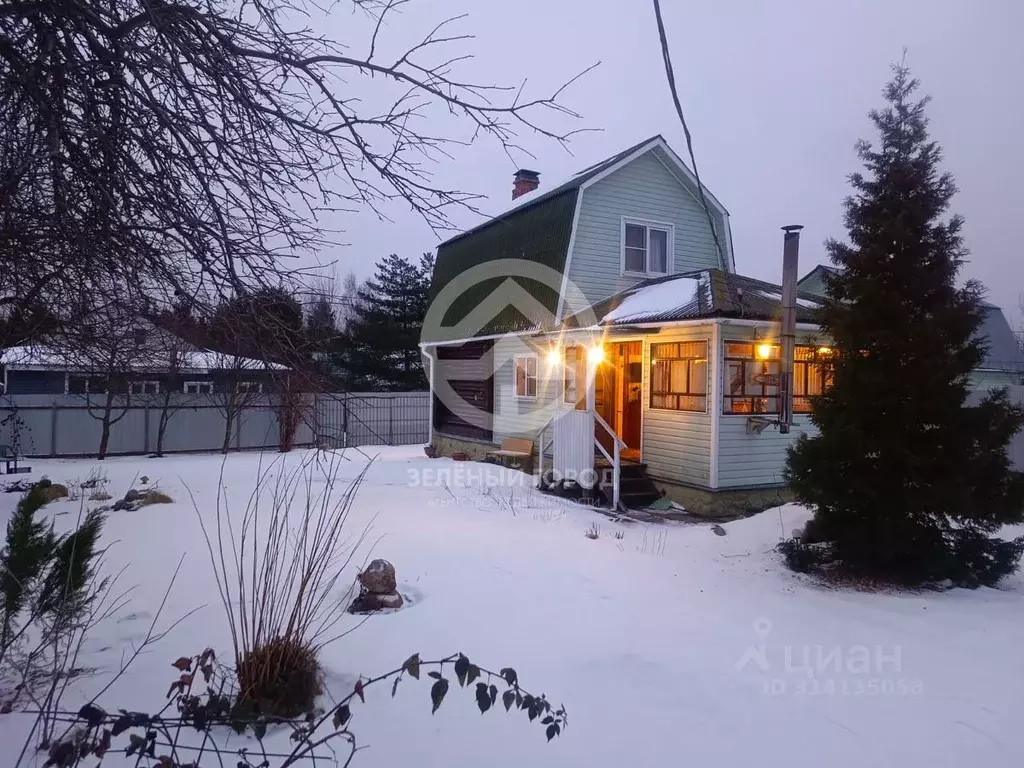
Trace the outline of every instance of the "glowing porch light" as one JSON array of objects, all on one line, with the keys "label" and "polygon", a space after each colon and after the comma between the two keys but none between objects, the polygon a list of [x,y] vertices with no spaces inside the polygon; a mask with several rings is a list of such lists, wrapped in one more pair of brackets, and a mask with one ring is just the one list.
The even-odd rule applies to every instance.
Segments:
[{"label": "glowing porch light", "polygon": [[549,349],[546,355],[546,359],[549,366],[554,367],[560,364],[561,360],[561,349],[556,345]]},{"label": "glowing porch light", "polygon": [[769,344],[759,344],[757,347],[757,354],[760,359],[766,360],[770,358],[772,353],[773,347]]},{"label": "glowing porch light", "polygon": [[603,345],[598,345],[588,349],[587,355],[588,361],[592,364],[598,364],[602,362],[605,356]]}]

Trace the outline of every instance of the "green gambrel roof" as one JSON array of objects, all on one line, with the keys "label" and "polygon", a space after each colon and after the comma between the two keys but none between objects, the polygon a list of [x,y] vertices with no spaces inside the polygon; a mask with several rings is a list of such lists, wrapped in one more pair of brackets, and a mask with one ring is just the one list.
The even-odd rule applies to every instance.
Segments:
[{"label": "green gambrel roof", "polygon": [[[512,209],[439,245],[429,298],[432,303],[442,290],[460,275],[476,266],[504,259],[513,259],[535,263],[560,274],[564,272],[576,203],[582,185],[659,137],[654,136],[581,171],[566,182],[541,193],[531,193],[516,203]],[[466,332],[439,333],[437,338],[423,338],[430,342],[531,330],[543,324],[546,317],[529,317],[508,305],[480,328]],[[442,322],[443,328],[453,328],[510,276],[494,274],[470,285],[449,304]],[[560,285],[549,285],[551,272],[539,270],[545,277],[537,281],[521,276],[511,277],[544,309],[535,313],[553,316],[557,310]]]}]

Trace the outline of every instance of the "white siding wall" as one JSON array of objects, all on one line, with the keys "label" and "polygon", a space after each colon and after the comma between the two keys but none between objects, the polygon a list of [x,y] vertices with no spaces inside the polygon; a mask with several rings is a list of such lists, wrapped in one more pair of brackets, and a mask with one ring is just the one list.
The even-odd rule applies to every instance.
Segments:
[{"label": "white siding wall", "polygon": [[[710,486],[712,417],[713,395],[708,395],[708,413],[698,413],[650,408],[650,388],[651,344],[687,340],[707,340],[709,352],[712,348],[712,325],[668,330],[659,334],[647,336],[644,341],[642,460],[647,464],[648,474],[653,478],[705,487]],[[711,368],[709,364],[709,394]]]},{"label": "white siding wall", "polygon": [[[551,416],[554,408],[561,396],[561,366],[553,372],[546,358],[550,342],[542,342],[521,337],[507,337],[495,341],[493,355],[495,368],[494,385],[494,417],[493,422],[494,442],[499,443],[510,436],[536,440],[537,434]],[[534,402],[515,398],[514,357],[531,352],[536,352],[538,360],[538,396]]]},{"label": "white siding wall", "polygon": [[[784,435],[771,426],[759,434],[746,434],[747,415],[722,414],[720,418],[718,484],[720,489],[784,485],[783,470],[786,458],[786,449],[803,433],[814,434],[815,430],[807,413],[794,416],[794,424],[789,434]],[[722,341],[752,341],[755,337],[754,328],[724,324],[722,328]],[[767,323],[756,331],[759,339],[776,337],[779,329]],[[797,332],[797,344],[820,343],[820,336]],[[716,351],[717,366],[724,366],[724,347]],[[718,396],[715,407],[723,409],[722,399]]]},{"label": "white siding wall", "polygon": [[[569,280],[577,286],[587,300],[595,302],[634,284],[639,280],[621,275],[621,221],[623,216],[673,224],[675,236],[673,273],[721,266],[706,214],[698,201],[651,151],[583,192],[575,243],[570,257]],[[582,307],[569,307],[569,311],[579,311]]]}]

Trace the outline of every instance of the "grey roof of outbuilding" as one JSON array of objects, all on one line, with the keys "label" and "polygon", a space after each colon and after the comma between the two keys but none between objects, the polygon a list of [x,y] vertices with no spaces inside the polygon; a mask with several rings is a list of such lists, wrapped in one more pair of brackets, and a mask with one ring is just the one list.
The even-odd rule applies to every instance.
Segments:
[{"label": "grey roof of outbuilding", "polygon": [[1001,309],[994,305],[985,303],[986,314],[978,335],[985,338],[987,348],[985,356],[980,367],[986,370],[1024,372],[1024,357],[1017,339]]}]

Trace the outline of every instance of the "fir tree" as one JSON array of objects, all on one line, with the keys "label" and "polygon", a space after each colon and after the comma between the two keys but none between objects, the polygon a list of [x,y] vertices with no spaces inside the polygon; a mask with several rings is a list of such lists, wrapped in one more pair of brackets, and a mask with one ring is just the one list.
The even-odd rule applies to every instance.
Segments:
[{"label": "fir tree", "polygon": [[880,136],[876,144],[861,141],[856,149],[866,169],[849,177],[853,192],[844,204],[849,243],[829,241],[830,259],[843,271],[830,280],[821,326],[833,349],[830,390],[815,403],[812,416],[818,435],[802,437],[788,454],[787,478],[799,501],[815,509],[815,526],[823,540],[833,542],[836,556],[851,572],[908,583],[950,578],[960,583],[993,583],[1015,569],[1024,546],[1024,538],[1010,542],[991,536],[1003,525],[1024,520],[1024,475],[1012,470],[1005,450],[1011,437],[1024,425],[1024,409],[1010,403],[1005,391],[993,391],[976,407],[967,406],[971,375],[984,356],[984,341],[976,338],[983,316],[980,286],[970,281],[958,289],[956,279],[967,252],[961,238],[962,218],[945,215],[956,190],[951,174],[940,171],[941,149],[927,134],[926,99],[914,99],[918,83],[901,64],[884,92],[888,105],[869,114]]},{"label": "fir tree", "polygon": [[338,336],[337,321],[330,299],[325,295],[320,295],[310,304],[305,321],[305,330],[307,342],[315,353],[323,354],[329,352]]},{"label": "fir tree", "polygon": [[433,266],[433,254],[423,254],[418,265],[394,254],[378,262],[375,274],[359,291],[354,314],[345,333],[346,348],[339,366],[345,373],[349,390],[390,391],[411,391],[425,388],[426,381],[418,345],[423,319],[426,313],[428,293]]}]

